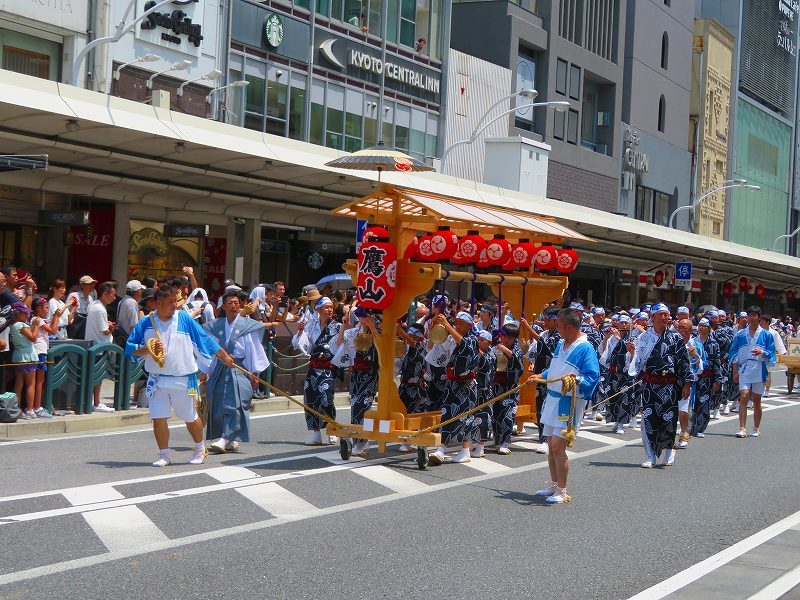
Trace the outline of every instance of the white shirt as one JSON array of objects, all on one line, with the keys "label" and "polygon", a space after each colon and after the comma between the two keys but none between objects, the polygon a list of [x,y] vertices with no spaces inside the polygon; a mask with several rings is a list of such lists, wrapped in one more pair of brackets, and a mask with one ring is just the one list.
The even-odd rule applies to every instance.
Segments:
[{"label": "white shirt", "polygon": [[776,355],[783,355],[787,354],[787,350],[782,338],[778,332],[774,329],[771,328],[767,330],[771,333],[773,338],[775,346],[776,351]]},{"label": "white shirt", "polygon": [[92,302],[97,300],[97,295],[95,290],[92,290],[88,297],[83,295],[82,291],[71,292],[67,298],[67,303],[72,302],[72,298],[77,298],[78,302],[77,307],[77,314],[86,315],[88,314],[88,309]]},{"label": "white shirt", "polygon": [[39,326],[36,340],[34,344],[35,353],[39,355],[48,353],[49,345],[49,340],[47,331],[41,326],[45,324],[45,320],[39,317],[33,317],[32,324],[38,324]]},{"label": "white shirt", "polygon": [[113,341],[112,333],[104,334],[109,328],[106,306],[100,301],[96,300],[88,307],[86,326],[85,339],[92,341],[96,344]]},{"label": "white shirt", "polygon": [[46,319],[48,323],[52,322],[55,312],[62,309],[63,311],[58,321],[58,330],[55,336],[60,339],[67,339],[66,328],[69,323],[69,311],[65,309],[66,304],[62,301],[51,297],[48,302],[48,312]]}]

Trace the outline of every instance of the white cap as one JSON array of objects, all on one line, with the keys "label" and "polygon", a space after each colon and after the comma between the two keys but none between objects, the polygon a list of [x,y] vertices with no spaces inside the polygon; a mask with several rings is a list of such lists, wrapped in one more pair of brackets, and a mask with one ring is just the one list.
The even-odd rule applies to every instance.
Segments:
[{"label": "white cap", "polygon": [[136,292],[145,289],[145,286],[138,280],[130,280],[126,286],[126,290],[132,292]]}]

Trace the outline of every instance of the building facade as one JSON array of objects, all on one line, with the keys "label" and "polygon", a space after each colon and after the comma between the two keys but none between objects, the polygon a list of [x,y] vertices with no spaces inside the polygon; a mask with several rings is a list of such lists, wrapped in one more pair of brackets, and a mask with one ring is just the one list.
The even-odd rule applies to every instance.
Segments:
[{"label": "building facade", "polygon": [[625,23],[624,82],[622,100],[621,132],[622,154],[618,213],[667,227],[671,213],[678,207],[690,203],[690,156],[686,149],[689,124],[689,101],[691,81],[693,10],[686,2],[671,3],[660,0],[640,0],[628,3]]},{"label": "building facade", "polygon": [[[689,149],[693,156],[693,192],[697,198],[699,190],[709,190],[727,180],[731,150],[730,122],[731,78],[735,37],[714,19],[695,19],[693,51]],[[696,209],[694,231],[701,235],[721,239],[725,238],[725,191],[718,191],[708,195]]]},{"label": "building facade", "polygon": [[735,45],[731,97],[732,160],[728,170],[728,179],[742,178],[762,189],[757,194],[741,188],[734,188],[727,193],[724,227],[726,238],[734,242],[760,248],[770,248],[779,236],[787,234],[798,218],[792,199],[795,193],[791,173],[794,167],[798,55],[798,4],[790,1],[731,0],[714,2],[699,0],[696,7],[696,17],[716,19],[734,35]]},{"label": "building facade", "polygon": [[[533,2],[464,1],[453,4],[452,48],[511,70],[514,87],[509,92],[534,88],[539,94],[535,101],[561,101],[570,103],[568,109],[563,112],[544,107],[522,109],[509,115],[507,136],[521,136],[550,145],[547,193],[549,197],[613,212],[618,209],[621,151],[619,124],[622,110],[623,59],[626,0],[553,0]],[[518,99],[519,106],[529,102]]]}]

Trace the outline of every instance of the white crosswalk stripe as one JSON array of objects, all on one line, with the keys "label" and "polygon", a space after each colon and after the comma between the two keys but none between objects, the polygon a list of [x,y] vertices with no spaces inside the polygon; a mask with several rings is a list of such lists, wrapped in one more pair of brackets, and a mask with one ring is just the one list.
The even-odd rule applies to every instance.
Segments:
[{"label": "white crosswalk stripe", "polygon": [[371,465],[352,470],[352,472],[396,492],[401,493],[414,492],[429,487],[425,483],[403,474],[394,469],[381,465]]},{"label": "white crosswalk stripe", "polygon": [[222,467],[212,468],[205,471],[205,474],[213,478],[222,483],[226,483],[244,480],[258,477],[259,475],[251,470],[243,467],[235,466],[224,466]]},{"label": "white crosswalk stripe", "polygon": [[269,482],[237,489],[238,492],[277,518],[294,519],[303,517],[317,509],[314,505],[286,489],[273,482]]},{"label": "white crosswalk stripe", "polygon": [[168,541],[167,537],[150,519],[141,509],[135,506],[125,506],[93,511],[83,513],[84,518],[94,531],[109,551],[127,550],[146,546],[153,543]]},{"label": "white crosswalk stripe", "polygon": [[65,490],[61,493],[73,506],[77,506],[101,502],[123,499],[125,497],[112,486],[107,484],[99,484]]}]

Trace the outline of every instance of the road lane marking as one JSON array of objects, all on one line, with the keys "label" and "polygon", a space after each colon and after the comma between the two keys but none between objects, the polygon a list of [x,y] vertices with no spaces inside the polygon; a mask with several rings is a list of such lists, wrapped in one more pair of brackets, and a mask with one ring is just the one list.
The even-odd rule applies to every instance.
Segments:
[{"label": "road lane marking", "polygon": [[[547,468],[547,461],[542,461],[498,473],[489,473],[428,486],[417,490],[401,493],[394,493],[326,508],[319,508],[292,518],[273,518],[214,531],[161,541],[155,541],[147,546],[134,549],[117,550],[102,554],[32,568],[0,575],[0,585],[19,582],[58,573],[62,573],[144,554],[156,552],[231,536],[242,535],[282,525],[289,522],[332,515],[376,506],[402,499],[475,484],[510,475],[516,475]],[[599,454],[619,449],[619,446],[605,446],[581,452],[576,458],[586,458]],[[631,446],[636,442],[628,442]]]},{"label": "road lane marking", "polygon": [[429,486],[423,482],[403,474],[394,469],[381,465],[372,465],[352,470],[352,472],[391,490],[398,493],[413,492],[420,489],[426,488]]},{"label": "road lane marking", "polygon": [[[614,446],[622,445],[625,443],[624,436],[620,436],[616,434],[605,435],[588,431],[581,430],[577,433],[578,437],[597,442]],[[614,435],[618,437],[610,437],[610,435]]]},{"label": "road lane marking", "polygon": [[163,543],[168,541],[168,537],[159,529],[141,509],[135,506],[126,506],[83,513],[84,518],[110,552],[114,552],[146,547],[154,543]]},{"label": "road lane marking", "polygon": [[750,596],[747,600],[773,600],[782,596],[792,590],[795,586],[800,585],[800,566],[793,569],[763,588],[758,592]]},{"label": "road lane marking", "polygon": [[267,482],[243,488],[237,488],[236,491],[277,518],[285,520],[296,520],[319,510],[314,505],[286,489],[273,482]]},{"label": "road lane marking", "polygon": [[464,466],[473,469],[482,473],[496,473],[511,472],[512,468],[506,465],[484,458],[480,458],[478,459],[471,459],[470,462],[464,463],[459,463]]},{"label": "road lane marking", "polygon": [[[89,433],[69,435],[65,435],[53,434],[59,437],[39,438],[35,438],[16,440],[0,441],[0,447],[5,446],[38,443],[44,443],[71,440],[76,440],[123,435],[143,433],[148,433],[152,434],[152,427],[145,428],[129,429]],[[251,421],[256,420],[288,416],[304,413],[305,411],[301,409],[265,414],[258,414],[250,416]],[[169,429],[181,429],[186,426],[182,423],[169,424]],[[351,410],[351,406],[337,406],[337,411],[347,411]]]},{"label": "road lane marking", "polygon": [[97,484],[83,487],[73,488],[63,491],[64,497],[74,506],[84,505],[116,500],[123,499],[125,496],[118,491],[109,484]]},{"label": "road lane marking", "polygon": [[[718,553],[633,596],[628,600],[659,600],[681,589],[725,565],[782,533],[800,525],[800,511],[791,515],[732,545]],[[769,598],[780,597],[774,595]]]},{"label": "road lane marking", "polygon": [[222,483],[226,483],[259,477],[259,475],[251,470],[241,466],[223,466],[205,470],[204,473]]}]

